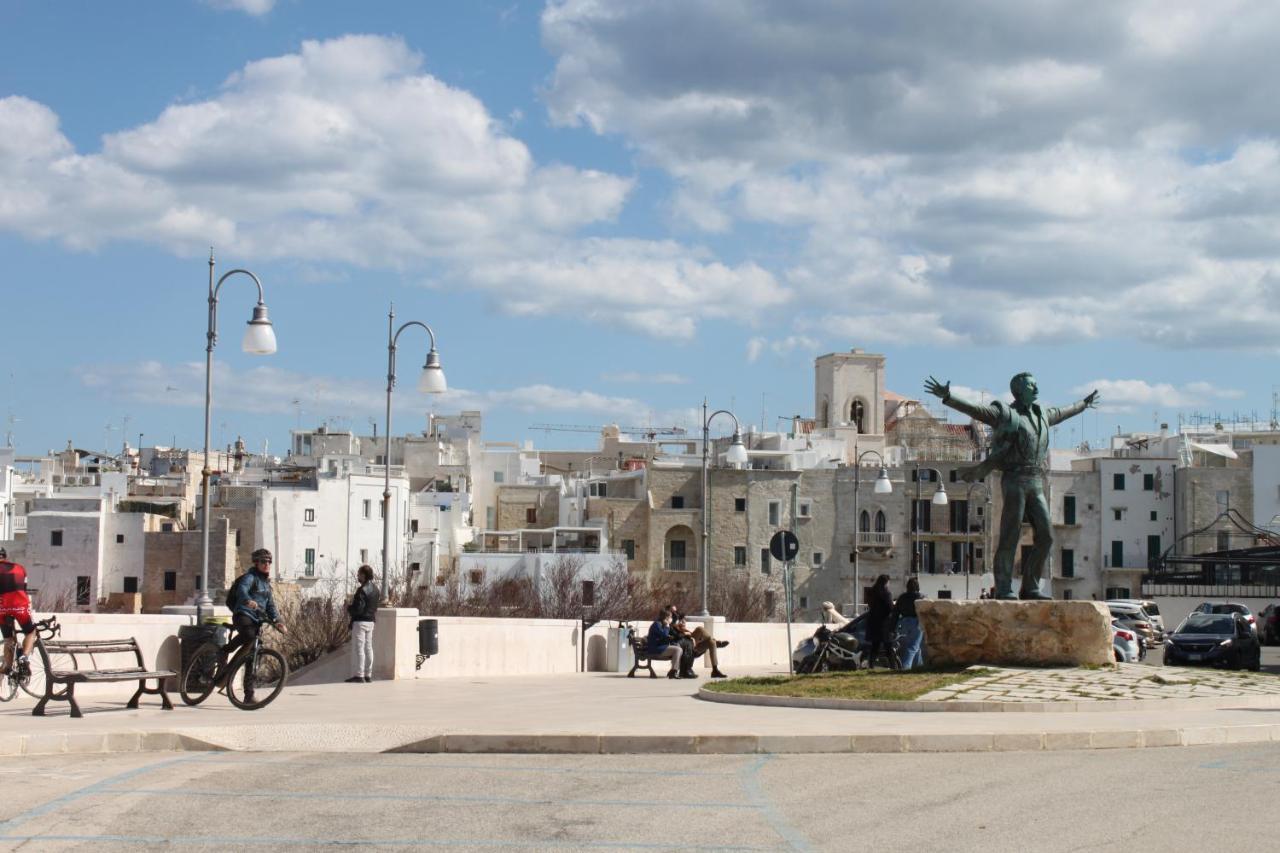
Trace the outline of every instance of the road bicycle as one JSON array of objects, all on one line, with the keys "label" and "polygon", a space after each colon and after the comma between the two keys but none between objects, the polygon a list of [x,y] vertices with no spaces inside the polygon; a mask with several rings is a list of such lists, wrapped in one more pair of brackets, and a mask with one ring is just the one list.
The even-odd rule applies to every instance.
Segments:
[{"label": "road bicycle", "polygon": [[180,694],[184,703],[191,706],[200,705],[215,689],[224,690],[231,703],[242,710],[257,710],[269,704],[281,693],[289,673],[288,665],[280,653],[263,645],[261,628],[255,639],[238,650],[230,661],[223,662],[223,646],[213,642],[205,642],[195,652],[184,670],[180,686]]},{"label": "road bicycle", "polygon": [[33,629],[37,635],[36,643],[25,667],[19,667],[17,658],[20,646],[16,635],[4,643],[14,645],[14,660],[11,671],[0,675],[0,702],[11,701],[20,689],[33,698],[43,698],[46,692],[46,669],[60,670],[74,670],[76,665],[74,656],[69,654],[55,654],[51,656],[45,650],[43,642],[60,634],[61,626],[53,615],[45,619],[34,623]]}]

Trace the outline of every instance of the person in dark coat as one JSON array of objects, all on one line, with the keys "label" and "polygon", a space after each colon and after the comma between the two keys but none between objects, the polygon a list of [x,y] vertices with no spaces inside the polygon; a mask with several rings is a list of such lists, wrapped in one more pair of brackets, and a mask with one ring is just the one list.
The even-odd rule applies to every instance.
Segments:
[{"label": "person in dark coat", "polygon": [[878,655],[890,641],[889,625],[893,609],[894,602],[888,587],[889,575],[881,574],[877,578],[869,594],[866,640],[869,646],[869,651],[866,658],[869,668],[874,668]]}]

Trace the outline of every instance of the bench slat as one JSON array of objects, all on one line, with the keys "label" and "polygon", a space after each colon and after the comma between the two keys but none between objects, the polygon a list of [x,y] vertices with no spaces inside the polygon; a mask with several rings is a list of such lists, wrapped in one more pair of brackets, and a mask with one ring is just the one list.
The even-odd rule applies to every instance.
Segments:
[{"label": "bench slat", "polygon": [[135,645],[91,645],[76,643],[63,643],[57,644],[45,643],[46,652],[53,654],[95,654],[118,653],[129,653],[135,651],[139,648]]},{"label": "bench slat", "polygon": [[127,672],[79,671],[53,673],[52,680],[56,682],[96,682],[123,681],[175,677],[177,672],[165,670],[149,671],[136,670]]}]

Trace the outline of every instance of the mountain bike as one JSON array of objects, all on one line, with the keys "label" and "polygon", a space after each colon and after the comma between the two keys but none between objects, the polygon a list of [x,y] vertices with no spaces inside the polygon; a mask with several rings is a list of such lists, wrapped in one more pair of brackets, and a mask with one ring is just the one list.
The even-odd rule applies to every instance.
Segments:
[{"label": "mountain bike", "polygon": [[14,654],[13,671],[0,675],[0,702],[10,701],[20,689],[33,698],[42,698],[46,691],[46,660],[50,669],[61,670],[75,670],[76,664],[74,656],[69,654],[47,655],[42,642],[60,634],[61,626],[56,620],[56,616],[51,616],[34,624],[37,640],[25,667],[19,667],[18,660],[19,645],[16,635],[5,643],[14,643]]},{"label": "mountain bike", "polygon": [[180,694],[184,703],[191,706],[201,704],[215,689],[224,690],[233,705],[243,710],[257,710],[271,703],[282,691],[289,673],[288,665],[280,653],[263,645],[261,628],[255,640],[237,651],[230,661],[223,661],[222,647],[213,642],[206,642],[197,649],[183,672],[180,687]]}]

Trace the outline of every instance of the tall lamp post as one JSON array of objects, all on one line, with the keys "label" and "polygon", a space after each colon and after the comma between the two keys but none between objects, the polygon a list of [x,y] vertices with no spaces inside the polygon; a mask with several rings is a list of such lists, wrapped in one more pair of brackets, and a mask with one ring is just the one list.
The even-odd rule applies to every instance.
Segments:
[{"label": "tall lamp post", "polygon": [[867,450],[856,456],[855,463],[855,487],[853,497],[854,536],[853,561],[854,616],[858,616],[858,609],[861,603],[861,594],[859,576],[859,537],[861,533],[861,519],[858,506],[859,498],[861,461],[865,456],[874,455],[880,462],[880,471],[875,481],[874,494],[891,494],[892,486],[883,457],[877,450]]},{"label": "tall lamp post", "polygon": [[427,394],[439,394],[447,390],[446,381],[436,346],[434,331],[429,326],[419,321],[408,321],[393,331],[395,314],[393,305],[388,313],[388,362],[385,430],[384,485],[382,510],[383,518],[382,575],[382,594],[384,601],[388,591],[388,578],[391,566],[390,557],[390,510],[391,492],[390,487],[392,394],[396,379],[396,355],[398,338],[408,327],[417,326],[426,330],[430,339],[430,347],[418,383],[418,391]]},{"label": "tall lamp post", "polygon": [[[982,524],[982,539],[984,546],[984,554],[990,551],[986,538],[990,515],[991,493],[989,488],[986,484],[979,482],[972,482],[966,490],[966,508],[971,506],[972,494],[975,488],[982,489],[985,495],[985,509]],[[965,574],[966,594],[966,601],[970,595],[970,576],[974,567],[973,551],[974,547],[972,540],[968,544],[969,557],[968,568]]]},{"label": "tall lamp post", "polygon": [[920,574],[923,567],[921,534],[921,516],[920,512],[921,494],[921,471],[932,471],[937,477],[938,487],[931,500],[931,504],[939,507],[948,505],[949,501],[940,469],[926,466],[922,467],[917,463],[915,467],[916,477],[915,527],[915,551],[916,569],[915,574]]},{"label": "tall lamp post", "polygon": [[202,564],[200,592],[196,602],[197,625],[201,622],[205,609],[212,609],[212,600],[209,594],[210,504],[210,448],[213,352],[217,341],[217,316],[218,296],[223,283],[233,275],[242,274],[252,279],[258,290],[258,299],[242,341],[242,351],[255,355],[270,355],[277,351],[277,343],[264,298],[263,286],[255,274],[245,269],[234,269],[224,274],[215,282],[215,260],[211,249],[209,260],[208,322],[207,327],[205,402],[204,411],[204,451],[202,471]]},{"label": "tall lamp post", "polygon": [[709,530],[709,484],[708,463],[710,422],[718,415],[726,414],[733,418],[735,424],[730,446],[725,455],[725,461],[732,464],[742,464],[747,462],[748,456],[741,434],[740,424],[735,415],[727,410],[718,410],[708,415],[708,405],[704,398],[703,410],[702,449],[702,496],[701,574],[702,616],[710,616],[708,596],[709,560],[708,546]]}]

